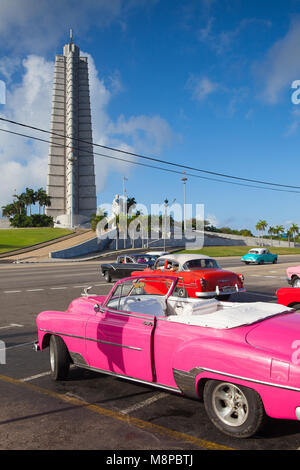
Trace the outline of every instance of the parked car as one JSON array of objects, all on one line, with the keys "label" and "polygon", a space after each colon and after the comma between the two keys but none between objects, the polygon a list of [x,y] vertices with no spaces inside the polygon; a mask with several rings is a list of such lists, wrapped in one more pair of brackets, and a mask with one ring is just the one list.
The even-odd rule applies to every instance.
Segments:
[{"label": "parked car", "polygon": [[295,266],[297,267],[291,267],[287,268],[286,272],[287,274],[287,280],[289,284],[293,287],[295,287],[299,288],[300,286],[300,266]]},{"label": "parked car", "polygon": [[116,263],[105,263],[100,265],[100,273],[105,279],[108,282],[130,276],[131,272],[136,271],[142,271],[147,268],[151,268],[154,264],[154,260],[152,260],[150,256],[144,253],[140,253],[136,254],[125,254],[117,257]]},{"label": "parked car", "polygon": [[[179,254],[168,254],[157,259],[151,272],[157,275],[167,274],[181,278],[178,287],[179,291],[182,296],[204,298],[217,297],[223,300],[228,300],[231,294],[239,292],[245,292],[244,284],[244,275],[224,270],[220,267],[215,259],[205,255]],[[137,274],[134,270],[131,275]]]},{"label": "parked car", "polygon": [[273,254],[266,248],[252,248],[254,249],[250,249],[248,253],[241,258],[241,261],[245,263],[246,264],[258,264],[260,265],[266,263],[273,263],[273,264],[277,263],[278,259],[278,255],[274,254]]},{"label": "parked car", "polygon": [[[140,275],[118,281],[107,296],[89,295],[73,300],[65,311],[43,311],[36,318],[38,337],[34,349],[43,351],[49,346],[50,371],[53,380],[66,380],[70,365],[157,387],[198,400],[203,398],[206,412],[214,425],[226,434],[240,438],[250,437],[259,431],[267,414],[271,418],[300,420],[300,373],[299,348],[292,350],[294,341],[300,339],[300,314],[282,305],[262,302],[248,303],[221,302],[215,299],[180,298],[176,294],[178,277],[140,273]],[[160,293],[153,293],[154,283],[161,284]]]},{"label": "parked car", "polygon": [[296,289],[292,287],[287,287],[289,288],[282,288],[278,289],[276,293],[278,301],[281,304],[292,308],[298,311],[300,311],[300,290]]}]

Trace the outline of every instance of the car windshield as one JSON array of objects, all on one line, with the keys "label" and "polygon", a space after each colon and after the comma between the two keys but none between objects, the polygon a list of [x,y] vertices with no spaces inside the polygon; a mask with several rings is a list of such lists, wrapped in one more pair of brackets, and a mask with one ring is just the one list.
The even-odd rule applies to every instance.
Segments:
[{"label": "car windshield", "polygon": [[163,315],[163,311],[165,307],[165,301],[166,297],[171,291],[175,281],[164,278],[134,278],[116,284],[105,306],[114,310],[149,313],[154,312]]},{"label": "car windshield", "polygon": [[207,269],[219,268],[219,266],[215,260],[213,259],[196,259],[188,261],[184,264],[183,268],[187,270]]},{"label": "car windshield", "polygon": [[147,263],[151,261],[151,257],[147,255],[141,254],[142,255],[137,255],[133,257],[134,261],[134,262],[139,263]]},{"label": "car windshield", "polygon": [[251,250],[250,249],[249,254],[259,254],[259,251],[254,249],[255,250]]}]

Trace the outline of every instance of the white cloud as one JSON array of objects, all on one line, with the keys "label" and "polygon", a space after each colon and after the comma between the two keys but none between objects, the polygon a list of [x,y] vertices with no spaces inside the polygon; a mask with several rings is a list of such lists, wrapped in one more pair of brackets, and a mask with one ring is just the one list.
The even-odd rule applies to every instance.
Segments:
[{"label": "white cloud", "polygon": [[[48,129],[50,122],[50,108],[52,88],[53,64],[38,56],[29,56],[23,62],[23,77],[20,84],[8,87],[6,104],[3,108],[1,116],[5,118]],[[14,190],[20,192],[24,190],[26,186],[36,187],[41,186],[46,186],[46,175],[48,147],[43,143],[25,139],[21,137],[1,132],[0,149],[0,207],[10,201]],[[49,136],[35,133],[24,128],[1,123],[1,127],[17,132],[34,135],[45,139]]]},{"label": "white cloud", "polygon": [[210,95],[220,90],[220,85],[207,77],[199,77],[191,75],[188,80],[186,84],[186,88],[192,92],[192,98],[198,101],[202,101]]},{"label": "white cloud", "polygon": [[[165,145],[169,145],[174,137],[172,130],[166,121],[159,116],[130,116],[126,119],[122,114],[115,122],[110,118],[108,109],[111,99],[123,89],[120,77],[117,72],[113,77],[108,77],[106,83],[98,74],[93,58],[89,55],[89,75],[93,126],[93,137],[94,143],[115,147],[128,151],[148,153],[159,153]],[[1,108],[2,117],[48,130],[50,126],[51,104],[53,80],[53,62],[46,61],[42,56],[30,55],[22,63],[22,78],[18,84],[10,84],[7,93],[7,104]],[[0,207],[11,201],[14,191],[21,192],[27,187],[46,187],[48,156],[48,144],[31,140],[21,137],[0,132]],[[132,166],[122,162],[95,155],[96,184],[98,193],[104,189],[108,173],[112,171],[125,175],[129,173]],[[0,127],[49,140],[48,134],[40,134],[28,129],[0,123]],[[95,147],[95,152],[135,161],[133,157]]]},{"label": "white cloud", "polygon": [[55,48],[59,39],[66,38],[69,28],[73,28],[76,34],[81,35],[87,32],[94,26],[102,30],[114,24],[118,24],[122,31],[126,30],[128,18],[138,9],[151,8],[158,0],[115,0],[111,1],[103,0],[64,0],[54,0],[50,1],[46,0],[0,0],[0,39],[5,46],[20,52],[28,52],[40,54]]},{"label": "white cloud", "polygon": [[271,104],[277,103],[280,97],[281,92],[285,89],[290,90],[291,84],[295,79],[300,79],[300,58],[299,54],[300,46],[300,18],[292,20],[289,30],[283,38],[274,43],[267,53],[265,59],[262,63],[254,65],[254,70],[258,78],[262,81],[263,87],[261,97],[267,102]]}]

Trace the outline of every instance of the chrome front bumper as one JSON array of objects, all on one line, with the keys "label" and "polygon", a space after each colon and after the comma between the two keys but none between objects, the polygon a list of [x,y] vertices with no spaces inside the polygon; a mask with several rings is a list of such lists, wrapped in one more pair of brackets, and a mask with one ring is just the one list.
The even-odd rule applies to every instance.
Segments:
[{"label": "chrome front bumper", "polygon": [[36,352],[41,350],[40,349],[40,348],[38,340],[37,342],[36,340],[33,344],[33,348]]}]

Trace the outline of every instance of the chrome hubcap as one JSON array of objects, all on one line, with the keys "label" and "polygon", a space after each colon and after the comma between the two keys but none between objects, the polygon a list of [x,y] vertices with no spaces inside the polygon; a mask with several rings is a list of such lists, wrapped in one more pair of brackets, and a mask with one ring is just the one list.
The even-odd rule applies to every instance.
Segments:
[{"label": "chrome hubcap", "polygon": [[246,420],[248,416],[249,410],[248,403],[246,398],[243,392],[236,386],[232,384],[228,383],[223,383],[216,387],[213,393],[212,400],[213,407],[216,414],[221,421],[226,424],[232,426],[241,426]]},{"label": "chrome hubcap", "polygon": [[300,279],[296,279],[293,284],[293,286],[299,288],[300,286]]}]

